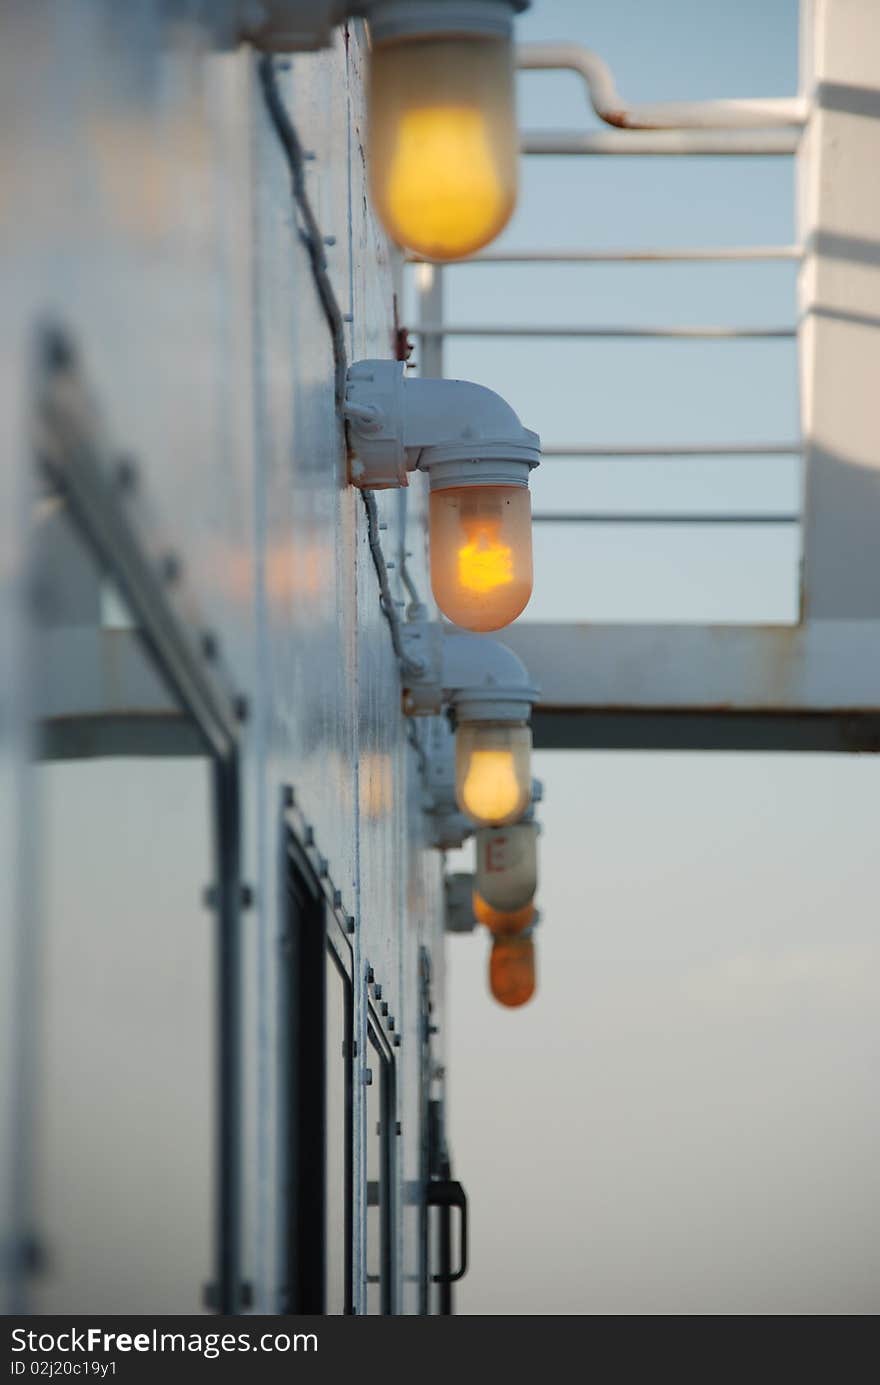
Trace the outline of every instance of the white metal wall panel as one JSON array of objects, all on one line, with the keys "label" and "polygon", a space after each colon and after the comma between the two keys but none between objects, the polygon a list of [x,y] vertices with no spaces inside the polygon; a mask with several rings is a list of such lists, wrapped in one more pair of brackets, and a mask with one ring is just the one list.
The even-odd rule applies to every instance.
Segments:
[{"label": "white metal wall panel", "polygon": [[[420,849],[417,797],[406,789],[414,768],[399,707],[399,682],[369,552],[361,497],[347,485],[334,401],[331,345],[291,202],[289,171],[263,105],[252,51],[220,51],[206,27],[165,21],[160,0],[41,0],[30,6],[28,46],[20,48],[10,27],[4,46],[41,94],[29,119],[17,122],[15,158],[39,183],[35,209],[13,259],[21,308],[3,326],[4,387],[22,394],[26,329],[47,312],[72,333],[115,446],[137,462],[137,487],[128,504],[142,544],[157,560],[174,553],[182,573],[169,595],[192,631],[216,637],[221,680],[248,704],[242,728],[244,877],[255,888],[256,908],[245,924],[245,1221],[243,1277],[253,1285],[256,1310],[274,1311],[279,1289],[278,942],[280,933],[279,862],[282,787],[290,784],[356,925],[356,967],[371,964],[404,1039],[401,1048],[402,1181],[418,1179],[416,974],[420,941],[433,945],[439,978],[440,864],[436,853]],[[295,56],[278,80],[309,159],[307,187],[325,236],[331,277],[343,311],[352,314],[348,347],[352,357],[393,353],[392,256],[367,207],[362,150],[364,34],[358,27],[326,53]],[[387,556],[399,545],[398,505],[387,495],[379,500]],[[416,1216],[404,1219],[407,1264],[417,1265]],[[420,552],[418,494],[410,506],[411,547]],[[427,588],[418,555],[413,570]]]},{"label": "white metal wall panel", "polygon": [[801,218],[805,257],[801,278],[802,324],[800,335],[806,470],[806,508],[804,547],[804,609],[807,620],[877,620],[880,615],[880,563],[877,540],[880,517],[880,439],[876,390],[880,367],[880,241],[878,237],[878,164],[880,157],[880,12],[874,0],[818,0],[806,10],[812,17],[811,71],[806,75],[813,101],[801,162]]}]

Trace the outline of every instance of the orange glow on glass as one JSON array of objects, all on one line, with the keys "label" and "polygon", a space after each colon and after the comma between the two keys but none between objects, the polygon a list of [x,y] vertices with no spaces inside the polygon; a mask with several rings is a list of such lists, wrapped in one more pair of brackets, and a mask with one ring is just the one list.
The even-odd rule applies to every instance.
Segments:
[{"label": "orange glow on glass", "polygon": [[511,547],[499,541],[499,525],[483,522],[465,526],[470,541],[458,550],[458,576],[460,585],[473,592],[486,593],[514,581],[513,553]]},{"label": "orange glow on glass", "polygon": [[505,627],[526,607],[532,588],[531,508],[528,487],[515,485],[466,485],[430,490],[430,544],[432,589],[440,609],[452,622],[466,629],[486,631]]},{"label": "orange glow on glass", "polygon": [[527,928],[533,923],[536,911],[534,903],[531,901],[521,908],[509,911],[495,909],[486,902],[478,892],[474,890],[473,897],[474,917],[496,935],[516,934]]},{"label": "orange glow on glass", "polygon": [[389,224],[398,239],[425,252],[446,258],[469,253],[472,247],[485,243],[503,226],[510,214],[512,199],[497,176],[484,115],[478,108],[436,106],[405,110],[397,127],[396,139],[385,191],[385,208]]},{"label": "orange glow on glass", "polygon": [[491,994],[499,1003],[508,1007],[518,1007],[530,1000],[536,990],[536,973],[534,944],[531,937],[506,936],[496,938],[492,946],[489,969],[489,983]]}]

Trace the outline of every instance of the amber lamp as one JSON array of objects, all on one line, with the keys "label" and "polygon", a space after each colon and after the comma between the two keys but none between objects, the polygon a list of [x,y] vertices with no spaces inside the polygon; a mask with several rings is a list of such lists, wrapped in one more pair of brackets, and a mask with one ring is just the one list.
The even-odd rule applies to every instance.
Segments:
[{"label": "amber lamp", "polygon": [[536,910],[533,901],[518,909],[508,911],[495,909],[484,900],[476,889],[472,900],[474,917],[496,935],[507,935],[520,933],[531,926],[535,920]]},{"label": "amber lamp", "polygon": [[472,486],[432,489],[430,496],[430,539],[432,591],[439,607],[457,626],[479,632],[497,630],[511,623],[526,608],[533,586],[530,491],[523,485]]},{"label": "amber lamp", "polygon": [[511,1008],[520,1006],[528,1002],[534,994],[536,986],[536,975],[534,941],[531,935],[501,935],[493,940],[489,965],[489,985],[492,996],[501,1004]]}]

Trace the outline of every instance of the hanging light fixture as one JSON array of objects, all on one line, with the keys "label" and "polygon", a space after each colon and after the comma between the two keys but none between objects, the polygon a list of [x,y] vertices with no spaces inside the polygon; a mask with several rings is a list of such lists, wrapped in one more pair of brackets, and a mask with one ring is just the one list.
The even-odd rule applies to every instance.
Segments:
[{"label": "hanging light fixture", "polygon": [[526,5],[505,0],[386,0],[368,7],[373,46],[368,89],[368,176],[373,205],[390,236],[401,245],[430,259],[444,261],[468,256],[492,241],[508,222],[517,200],[518,142],[514,92],[513,13]]},{"label": "hanging light fixture", "polygon": [[452,633],[443,640],[450,675],[455,675],[449,694],[449,705],[456,729],[456,797],[461,811],[469,815],[478,826],[500,826],[517,822],[528,808],[531,786],[531,708],[538,695],[521,661],[501,643],[476,636]]},{"label": "hanging light fixture", "polygon": [[333,27],[349,17],[362,16],[369,21],[371,46],[368,87],[367,165],[371,200],[387,232],[398,244],[431,259],[450,260],[470,255],[496,237],[508,222],[516,203],[518,176],[518,138],[515,105],[513,18],[528,7],[529,0],[240,0],[238,34],[268,53],[315,49],[330,44]]},{"label": "hanging light fixture", "polygon": [[490,631],[510,624],[525,608],[532,591],[532,552],[529,474],[540,462],[540,438],[522,425],[513,410],[499,395],[477,384],[458,380],[406,378],[402,362],[365,360],[350,366],[345,407],[352,453],[351,480],[357,486],[374,489],[406,486],[412,469],[427,472],[430,485],[430,551],[432,591],[440,609],[453,623],[467,630]]},{"label": "hanging light fixture", "polygon": [[400,629],[404,651],[410,667],[403,695],[404,712],[415,716],[436,715],[446,706],[455,728],[455,794],[458,808],[478,826],[498,826],[518,821],[528,806],[531,788],[531,707],[540,695],[519,658],[498,640],[449,628],[422,618],[409,621]]}]

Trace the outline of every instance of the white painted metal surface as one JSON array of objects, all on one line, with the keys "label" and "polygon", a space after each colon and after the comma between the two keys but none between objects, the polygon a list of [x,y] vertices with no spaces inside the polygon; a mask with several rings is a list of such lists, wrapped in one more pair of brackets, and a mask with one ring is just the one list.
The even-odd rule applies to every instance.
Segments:
[{"label": "white painted metal surface", "polygon": [[[197,24],[168,26],[158,0],[118,7],[110,0],[41,0],[4,15],[4,58],[15,71],[53,73],[39,100],[15,87],[16,118],[0,131],[4,192],[20,211],[5,266],[1,385],[11,428],[3,457],[1,522],[13,578],[25,559],[15,496],[28,469],[29,335],[45,313],[64,325],[77,346],[113,449],[133,457],[138,481],[125,503],[138,543],[159,571],[170,553],[179,572],[167,595],[194,642],[211,633],[221,681],[248,703],[242,730],[243,874],[257,901],[243,935],[243,1273],[257,1312],[277,1311],[283,1178],[280,1160],[279,950],[283,902],[278,869],[282,788],[291,785],[355,926],[355,1026],[361,1070],[366,1049],[365,970],[371,965],[401,1032],[398,1186],[402,1264],[399,1309],[418,1311],[420,1240],[420,949],[431,957],[436,1018],[442,1029],[442,901],[439,856],[426,845],[411,750],[399,706],[399,677],[371,558],[361,496],[348,486],[341,428],[335,409],[331,343],[291,201],[289,169],[263,104],[251,50],[217,51],[212,33]],[[358,26],[325,53],[296,56],[278,80],[308,156],[307,189],[325,237],[330,279],[345,314],[350,358],[394,354],[393,254],[366,206],[363,165],[364,33]],[[404,533],[395,496],[378,500],[387,553],[410,546],[412,576],[427,591],[420,545]],[[4,580],[0,624],[4,670],[24,666],[16,608]],[[362,1079],[355,1083],[355,1185],[363,1190],[365,1107]],[[14,719],[6,722],[0,772],[11,790],[21,739]],[[356,1301],[364,1305],[364,1200],[355,1208]],[[0,1098],[8,1111],[11,1046],[2,1043]],[[3,817],[2,860],[17,856],[13,823]],[[126,646],[125,633],[91,633],[80,640]],[[414,489],[408,523],[419,533],[422,496]],[[13,944],[7,919],[0,962],[8,963]],[[18,1234],[5,1196],[4,1237]],[[80,707],[102,692],[84,681]],[[27,1122],[17,1123],[18,1151],[26,1150]],[[0,1157],[5,1195],[12,1151]]]},{"label": "white painted metal surface", "polygon": [[813,10],[812,70],[807,78],[814,103],[800,166],[800,217],[805,256],[800,278],[801,311],[800,364],[804,422],[806,513],[804,543],[803,613],[805,621],[880,621],[880,420],[877,407],[877,381],[880,374],[880,242],[878,238],[878,181],[875,173],[880,157],[880,10],[869,0],[817,0]]},{"label": "white painted metal surface", "polygon": [[[32,692],[28,663],[30,644],[27,620],[28,520],[31,503],[31,476],[27,464],[29,448],[29,378],[31,338],[31,309],[25,280],[14,273],[2,277],[3,312],[0,316],[0,405],[4,419],[3,442],[0,448],[0,870],[4,883],[0,896],[0,1311],[8,1313],[22,1309],[21,1268],[31,1222],[32,1088],[34,1049],[25,1042],[37,941],[29,826],[34,806],[26,763],[31,744],[26,713]],[[34,232],[34,212],[43,190],[34,187],[17,156],[12,133],[23,118],[30,122],[39,146],[42,124],[40,93],[16,60],[17,43],[29,40],[28,15],[3,12],[4,35],[0,50],[0,216],[5,222],[13,205],[24,226],[20,251],[26,257],[28,239]]]}]

